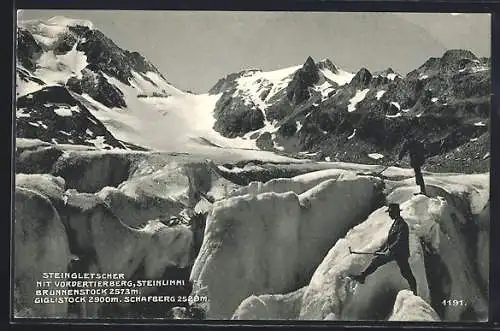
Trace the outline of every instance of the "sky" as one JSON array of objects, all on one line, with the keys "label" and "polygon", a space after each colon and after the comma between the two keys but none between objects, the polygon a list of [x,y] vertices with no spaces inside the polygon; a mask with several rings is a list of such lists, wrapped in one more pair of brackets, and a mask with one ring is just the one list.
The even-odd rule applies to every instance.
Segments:
[{"label": "sky", "polygon": [[206,92],[221,78],[231,73],[252,68],[271,70],[303,64],[309,55],[317,61],[327,58],[344,70],[355,72],[364,67],[373,72],[390,67],[404,75],[422,64],[430,57],[439,57],[448,49],[469,49],[477,56],[490,56],[491,42],[490,14],[410,13],[375,13],[302,12],[162,11],[22,10],[17,17],[21,20],[44,19],[56,16],[91,20],[96,27],[122,48],[140,53],[154,64],[170,82],[179,88],[199,93]]}]

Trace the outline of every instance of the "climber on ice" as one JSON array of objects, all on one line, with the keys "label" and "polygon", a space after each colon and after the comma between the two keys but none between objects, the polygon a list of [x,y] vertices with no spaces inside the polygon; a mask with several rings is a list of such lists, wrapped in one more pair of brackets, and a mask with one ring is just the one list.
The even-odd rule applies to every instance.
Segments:
[{"label": "climber on ice", "polygon": [[416,184],[420,186],[420,194],[426,195],[425,186],[421,170],[421,168],[425,160],[425,148],[423,142],[413,139],[409,139],[405,141],[399,154],[399,161],[408,153],[409,154],[410,162],[411,167],[414,169]]},{"label": "climber on ice", "polygon": [[[369,266],[359,275],[352,275],[349,277],[363,284],[367,276],[374,272],[381,266],[394,260],[397,264],[403,277],[408,281],[411,289],[416,296],[417,292],[417,284],[408,261],[409,257],[409,229],[408,225],[400,215],[400,211],[399,204],[391,203],[388,208],[389,215],[394,221],[389,231],[388,237],[382,248],[373,254],[374,256]],[[357,252],[350,252],[356,254],[356,253]]]}]

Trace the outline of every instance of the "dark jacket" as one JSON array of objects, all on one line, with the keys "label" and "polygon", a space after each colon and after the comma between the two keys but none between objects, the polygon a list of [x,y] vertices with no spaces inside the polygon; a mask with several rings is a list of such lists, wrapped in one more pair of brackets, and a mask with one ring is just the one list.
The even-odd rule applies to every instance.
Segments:
[{"label": "dark jacket", "polygon": [[425,160],[425,147],[423,143],[413,139],[411,139],[406,141],[403,145],[401,150],[399,154],[399,161],[408,153],[410,158],[410,165],[414,168],[418,168],[422,166]]},{"label": "dark jacket", "polygon": [[389,231],[388,237],[386,242],[382,248],[382,251],[388,250],[393,256],[405,258],[409,258],[409,229],[408,224],[404,221],[402,217],[397,217],[394,221]]}]

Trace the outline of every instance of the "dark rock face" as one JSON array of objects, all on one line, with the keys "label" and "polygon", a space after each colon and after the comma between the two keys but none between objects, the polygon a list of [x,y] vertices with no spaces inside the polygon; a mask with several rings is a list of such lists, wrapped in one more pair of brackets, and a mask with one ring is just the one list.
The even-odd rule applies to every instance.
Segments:
[{"label": "dark rock face", "polygon": [[256,143],[257,147],[263,150],[267,150],[270,151],[274,149],[272,138],[271,134],[268,132],[264,132],[257,138]]},{"label": "dark rock face", "polygon": [[21,97],[17,99],[16,137],[39,139],[43,141],[94,146],[91,141],[101,137],[102,143],[108,145],[108,147],[124,148],[124,146],[116,139],[112,135],[101,122],[96,119],[82,103],[73,98],[66,88],[58,86],[51,86]]},{"label": "dark rock face", "polygon": [[76,36],[72,33],[63,33],[58,39],[55,44],[53,50],[55,55],[62,55],[68,53],[74,46],[77,42],[77,36]]},{"label": "dark rock face", "polygon": [[[255,96],[262,101],[266,100],[269,105],[266,109],[261,109],[251,101],[252,99],[245,96],[239,96],[236,84],[236,80],[245,75],[251,75],[255,73],[255,70],[248,70],[226,76],[224,79],[219,80],[209,93],[213,94],[224,93],[217,104],[215,110],[216,122],[215,129],[223,135],[227,137],[233,137],[242,135],[248,132],[256,130],[263,127],[264,120],[275,121],[279,121],[293,114],[296,108],[301,106],[313,97],[310,88],[320,80],[320,75],[319,70],[313,59],[309,57],[301,68],[296,71],[291,78],[290,82],[282,89],[268,98],[270,92],[273,87],[272,83],[267,83],[258,79],[255,83],[260,84],[259,95]],[[337,72],[339,70],[329,61],[322,61],[321,67]],[[245,114],[245,108],[249,114]]]},{"label": "dark rock face", "polygon": [[122,108],[126,107],[123,94],[120,90],[113,85],[109,83],[102,73],[95,73],[89,70],[85,69],[82,72],[82,79],[78,79],[75,77],[70,78],[66,84],[69,89],[79,94],[86,93],[95,100],[110,108],[117,107]]},{"label": "dark rock face", "polygon": [[259,129],[264,126],[264,114],[259,108],[254,105],[248,105],[244,100],[238,99],[235,100],[231,98],[232,93],[228,92],[223,94],[216,104],[214,115],[216,119],[214,129],[226,137],[231,137],[231,138],[244,135],[245,133]]},{"label": "dark rock face", "polygon": [[[404,78],[395,77],[387,78],[392,70],[387,70],[372,76],[367,70],[361,69],[348,85],[337,88],[336,91],[301,120],[302,129],[294,133],[292,121],[285,121],[277,132],[280,138],[297,137],[304,151],[317,152],[323,157],[327,156],[336,161],[349,161],[365,163],[387,163],[394,162],[403,140],[406,136],[426,138],[429,157],[434,160],[428,165],[436,170],[438,164],[448,169],[457,169],[457,164],[469,164],[480,172],[485,170],[484,162],[475,161],[457,156],[456,149],[467,149],[480,150],[475,157],[484,152],[484,140],[469,141],[487,133],[490,109],[490,71],[486,60],[478,60],[468,51],[449,51],[441,58],[431,59],[418,69]],[[352,112],[347,111],[351,98],[361,89],[369,89],[363,100],[359,101]],[[374,160],[368,157],[369,153],[382,153],[385,157],[380,160]],[[441,155],[449,155],[447,159],[442,159]]]},{"label": "dark rock face", "polygon": [[[440,58],[431,58],[404,78],[391,68],[373,74],[365,68],[360,69],[348,84],[341,86],[332,83],[333,89],[325,99],[311,88],[323,80],[320,70],[327,69],[338,74],[338,67],[326,60],[316,63],[309,57],[303,67],[295,72],[292,79],[285,88],[266,100],[268,106],[264,111],[268,121],[277,121],[278,129],[275,139],[280,145],[287,146],[287,139],[303,151],[316,152],[322,157],[329,156],[332,160],[368,163],[388,163],[394,161],[404,138],[408,136],[426,138],[429,157],[438,157],[453,151],[474,138],[485,134],[489,122],[491,85],[489,59],[477,57],[468,50],[449,50]],[[213,92],[224,93],[219,103],[226,104],[226,112],[219,112],[219,116],[231,116],[245,119],[245,109],[257,109],[246,106],[235,93],[234,82],[231,89],[226,92],[222,90],[238,77],[239,73],[228,76],[213,88]],[[251,125],[246,125],[246,130],[236,123],[233,130],[226,124],[214,128],[226,136],[240,135],[253,129]],[[273,142],[268,135],[255,136],[251,139],[257,139],[258,146],[263,149],[269,149]],[[374,160],[367,156],[371,153],[380,153],[384,155],[384,159]],[[261,97],[266,98],[268,92],[264,88]],[[301,130],[296,126],[298,121],[301,125]],[[474,124],[484,122],[486,126]],[[483,144],[481,139],[475,144]]]},{"label": "dark rock face", "polygon": [[349,84],[351,87],[359,89],[364,89],[368,87],[370,83],[372,78],[372,74],[365,68],[362,68],[362,69],[358,71]]},{"label": "dark rock face", "polygon": [[[277,94],[273,98],[273,102],[265,111],[268,120],[272,121],[276,120],[279,121],[283,120],[294,113],[296,109],[300,107],[314,96],[309,89],[320,80],[319,68],[311,57],[309,56],[304,65],[300,69],[295,72],[291,81],[284,90]],[[331,67],[337,72],[337,68],[330,62],[324,61],[321,67],[324,68]]]},{"label": "dark rock face", "polygon": [[327,59],[326,59],[317,63],[316,65],[318,69],[327,69],[331,71],[331,72],[335,74],[338,73],[338,68],[333,64],[331,60]]},{"label": "dark rock face", "polygon": [[97,30],[92,30],[85,27],[78,26],[74,27],[69,27],[69,30],[84,40],[83,42],[79,42],[77,46],[77,50],[84,52],[87,57],[88,67],[92,71],[97,72],[101,71],[111,76],[115,77],[123,83],[129,86],[129,78],[133,77],[131,71],[144,72],[151,71],[157,73],[162,77],[155,67],[137,52],[130,52],[122,49],[115,44],[112,40],[108,38],[101,32]]},{"label": "dark rock face", "polygon": [[306,61],[302,68],[297,71],[287,89],[287,99],[294,105],[298,105],[307,100],[310,96],[308,88],[314,84],[319,80],[319,75],[318,70],[313,59],[310,56]]},{"label": "dark rock face", "polygon": [[243,71],[239,72],[230,74],[225,77],[221,79],[210,89],[208,93],[212,95],[222,93],[227,91],[228,90],[233,89],[236,83],[235,81],[246,73],[252,72],[250,71]]},{"label": "dark rock face", "polygon": [[408,78],[415,78],[425,76],[442,75],[440,76],[454,75],[461,70],[466,71],[477,68],[481,66],[489,66],[489,64],[485,63],[476,57],[473,53],[468,50],[447,50],[441,58],[431,58],[428,60],[421,66],[407,75]]},{"label": "dark rock face", "polygon": [[17,48],[16,53],[18,61],[28,70],[33,71],[36,69],[36,62],[42,53],[42,49],[33,37],[30,32],[24,29],[18,28],[17,31]]}]

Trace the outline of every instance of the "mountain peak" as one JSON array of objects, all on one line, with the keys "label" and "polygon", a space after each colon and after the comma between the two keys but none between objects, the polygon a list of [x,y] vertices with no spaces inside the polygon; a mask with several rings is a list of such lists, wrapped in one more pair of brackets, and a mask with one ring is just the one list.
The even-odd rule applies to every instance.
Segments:
[{"label": "mountain peak", "polygon": [[[31,26],[35,27],[40,25],[40,24],[56,28],[63,28],[79,26],[86,27],[90,29],[94,29],[94,25],[91,21],[82,19],[76,19],[70,18],[63,16],[55,16],[45,20],[36,19],[34,20],[21,20],[18,22],[18,26],[23,27],[27,27]],[[54,33],[61,32],[58,30],[50,32]]]},{"label": "mountain peak", "polygon": [[455,62],[464,59],[475,60],[479,59],[469,50],[461,49],[454,49],[450,50],[447,50],[443,55],[441,60],[446,63],[449,62]]},{"label": "mountain peak", "polygon": [[63,16],[55,16],[44,22],[50,25],[69,26],[82,26],[87,27],[92,30],[94,26],[92,22],[88,20],[78,19],[74,19]]},{"label": "mountain peak", "polygon": [[358,89],[363,89],[367,87],[372,79],[372,75],[369,70],[365,68],[361,68],[355,75],[352,79],[349,84],[354,87]]},{"label": "mountain peak", "polygon": [[305,63],[304,64],[304,68],[309,67],[316,67],[316,65],[314,59],[310,56],[309,55]]},{"label": "mountain peak", "polygon": [[330,59],[327,58],[320,61],[316,64],[319,69],[327,69],[331,71],[332,73],[336,73],[338,72],[338,68],[337,67]]}]

